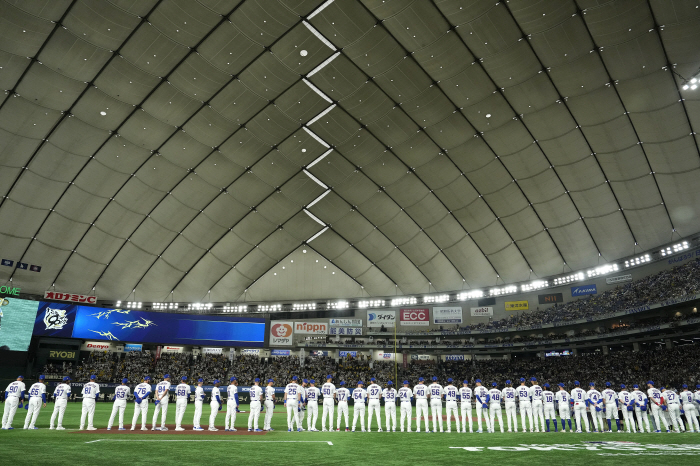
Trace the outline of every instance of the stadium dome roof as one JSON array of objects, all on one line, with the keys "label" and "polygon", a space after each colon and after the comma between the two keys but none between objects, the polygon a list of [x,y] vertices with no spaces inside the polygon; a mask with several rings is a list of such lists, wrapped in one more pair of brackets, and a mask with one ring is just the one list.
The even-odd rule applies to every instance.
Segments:
[{"label": "stadium dome roof", "polygon": [[103,298],[146,301],[211,299],[221,301],[379,296],[463,289],[518,281],[589,267],[700,232],[699,92],[680,88],[697,74],[700,63],[700,9],[696,0],[543,1],[408,0],[25,0],[3,2],[0,8],[0,138],[0,230],[2,258],[42,267],[40,272],[0,266],[0,280],[12,277],[25,293],[57,290],[96,294]]}]

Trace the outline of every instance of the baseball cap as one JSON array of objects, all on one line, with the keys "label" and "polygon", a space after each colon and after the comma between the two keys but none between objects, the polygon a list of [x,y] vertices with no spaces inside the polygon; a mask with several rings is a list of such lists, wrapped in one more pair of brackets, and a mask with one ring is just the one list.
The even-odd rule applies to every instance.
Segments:
[{"label": "baseball cap", "polygon": [[511,384],[511,379],[510,381],[509,379],[504,382],[507,384]]},{"label": "baseball cap", "polygon": [[45,374],[44,376],[43,374],[39,376],[39,380],[44,380],[45,378]]},{"label": "baseball cap", "polygon": [[376,380],[373,376],[370,380],[371,382],[375,382]]},{"label": "baseball cap", "polygon": [[523,378],[521,377],[519,381],[521,382],[525,382],[525,378]]},{"label": "baseball cap", "polygon": [[574,385],[579,386],[580,386],[580,382],[577,380],[575,380],[574,383]]},{"label": "baseball cap", "polygon": [[558,386],[563,387],[566,385],[563,383],[559,383]]},{"label": "baseball cap", "polygon": [[18,378],[24,379],[24,376],[22,375],[20,375],[16,378],[20,379]]},{"label": "baseball cap", "polygon": [[605,384],[608,388],[609,386],[610,388],[611,384],[610,382],[606,382]]},{"label": "baseball cap", "polygon": [[421,377],[417,380],[420,382],[424,381],[424,379],[425,378]]},{"label": "baseball cap", "polygon": [[497,383],[496,382],[492,382],[492,386],[495,387],[497,386]]},{"label": "baseball cap", "polygon": [[298,377],[297,376],[293,376],[292,379],[293,380],[298,380]]},{"label": "baseball cap", "polygon": [[96,378],[96,374],[95,376],[94,374],[90,376],[90,380],[95,380]]},{"label": "baseball cap", "polygon": [[273,383],[274,382],[273,379],[268,379],[267,382],[269,383]]},{"label": "baseball cap", "polygon": [[169,379],[170,377],[170,375],[169,374],[165,374],[164,377],[164,379]]},{"label": "baseball cap", "polygon": [[315,384],[315,380],[314,379],[310,379],[309,382],[309,383],[314,384]]},{"label": "baseball cap", "polygon": [[408,380],[404,380],[403,383],[404,384],[406,385],[410,383],[409,382]]},{"label": "baseball cap", "polygon": [[536,377],[532,377],[531,376],[530,381],[537,381]]},{"label": "baseball cap", "polygon": [[647,384],[652,385],[654,385],[654,382],[650,380],[647,382]]},{"label": "baseball cap", "polygon": [[145,376],[144,379],[145,381],[149,381],[151,380],[149,376]]},{"label": "baseball cap", "polygon": [[697,383],[696,388],[700,389],[700,384],[698,384]]},{"label": "baseball cap", "polygon": [[387,383],[387,385],[393,385],[393,382],[389,380]]},{"label": "baseball cap", "polygon": [[122,381],[123,385],[124,384],[128,383],[128,379],[127,378],[123,378]]},{"label": "baseball cap", "polygon": [[435,376],[433,376],[432,379],[432,381],[436,381],[439,379]]},{"label": "baseball cap", "polygon": [[255,382],[260,382],[260,379],[259,378],[255,378],[254,381]]},{"label": "baseball cap", "polygon": [[340,384],[341,386],[346,384],[346,382],[345,381],[341,381]]},{"label": "baseball cap", "polygon": [[327,374],[326,379],[332,379],[332,375],[328,375]]},{"label": "baseball cap", "polygon": [[688,385],[687,384],[683,384],[682,387],[683,388],[688,388]]},{"label": "baseball cap", "polygon": [[363,381],[359,381],[358,380],[357,385],[364,385]]},{"label": "baseball cap", "polygon": [[624,384],[620,384],[620,387],[624,389],[625,387],[626,389],[626,385]]},{"label": "baseball cap", "polygon": [[463,384],[465,384],[465,385],[469,383],[469,381],[467,380],[463,380]]},{"label": "baseball cap", "polygon": [[68,376],[66,376],[64,377],[63,378],[64,383],[66,381],[68,381],[72,379]]},{"label": "baseball cap", "polygon": [[659,390],[665,390],[665,387],[663,386],[659,388],[661,389]]},{"label": "baseball cap", "polygon": [[476,378],[475,383],[481,383],[481,379],[477,379]]},{"label": "baseball cap", "polygon": [[235,381],[238,379],[234,376],[233,375],[230,379],[230,382]]},{"label": "baseball cap", "polygon": [[639,386],[638,384],[634,384],[633,387],[634,388],[636,389],[640,387]]},{"label": "baseball cap", "polygon": [[186,381],[187,380],[187,376],[182,376],[181,379],[182,381]]},{"label": "baseball cap", "polygon": [[213,383],[214,385],[218,383],[219,383],[221,382],[217,379],[214,379]]},{"label": "baseball cap", "polygon": [[447,381],[448,383],[452,383],[453,381],[453,379],[452,378],[448,378]]},{"label": "baseball cap", "polygon": [[203,383],[204,382],[202,378],[199,378],[198,381],[198,383]]},{"label": "baseball cap", "polygon": [[589,386],[590,385],[591,386],[595,386],[595,382],[590,382]]},{"label": "baseball cap", "polygon": [[544,386],[546,388],[550,388],[550,385],[547,383],[545,383]]},{"label": "baseball cap", "polygon": [[301,382],[305,383],[309,383],[308,379],[303,379],[303,381]]}]

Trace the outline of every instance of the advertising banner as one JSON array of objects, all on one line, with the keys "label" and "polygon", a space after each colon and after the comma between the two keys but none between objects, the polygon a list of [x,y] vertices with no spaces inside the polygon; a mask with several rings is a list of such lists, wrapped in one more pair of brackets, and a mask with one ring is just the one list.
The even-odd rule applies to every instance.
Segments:
[{"label": "advertising banner", "polygon": [[493,307],[478,307],[474,308],[471,308],[470,316],[474,317],[492,317],[493,315]]},{"label": "advertising banner", "polygon": [[561,293],[552,293],[548,294],[538,295],[538,300],[539,304],[547,304],[563,302],[563,294]]},{"label": "advertising banner", "polygon": [[64,303],[40,302],[38,311],[35,315],[33,335],[108,341],[129,341],[151,343],[161,343],[165,342],[181,345],[215,345],[224,342],[228,346],[242,346],[263,347],[265,337],[265,318],[247,318],[230,316],[177,314],[120,309],[108,309]]},{"label": "advertising banner", "polygon": [[627,274],[625,275],[618,276],[612,277],[606,277],[606,283],[609,284],[621,283],[623,282],[632,281],[632,276],[631,274]]},{"label": "advertising banner", "polygon": [[289,321],[271,321],[270,340],[269,342],[270,346],[291,346],[293,341],[293,334],[294,330],[293,326],[293,322]]},{"label": "advertising banner", "polygon": [[223,354],[223,348],[218,347],[203,347],[202,350],[202,354]]},{"label": "advertising banner", "polygon": [[328,351],[312,350],[308,354],[312,357],[327,357],[328,355]]},{"label": "advertising banner", "polygon": [[77,303],[90,304],[97,304],[97,297],[77,294],[55,292],[53,291],[46,291],[44,295],[44,299]]},{"label": "advertising banner", "polygon": [[272,350],[271,352],[271,356],[291,356],[291,350]]},{"label": "advertising banner", "polygon": [[328,324],[324,322],[294,322],[294,332],[298,334],[328,334]]},{"label": "advertising banner", "polygon": [[330,327],[329,332],[330,335],[359,336],[363,335],[362,328],[340,327]]},{"label": "advertising banner", "polygon": [[363,323],[362,319],[335,318],[334,318],[330,318],[330,326],[341,327],[362,327]]},{"label": "advertising banner", "polygon": [[76,356],[76,351],[56,350],[49,350],[49,359],[71,360],[76,359],[77,355]]},{"label": "advertising banner", "polygon": [[402,326],[429,326],[430,321],[429,316],[429,308],[415,308],[413,309],[400,309],[400,322]]},{"label": "advertising banner", "polygon": [[143,350],[143,345],[141,344],[133,344],[129,343],[124,345],[124,352],[141,351]]},{"label": "advertising banner", "polygon": [[431,356],[429,355],[425,355],[411,354],[411,360],[420,360],[418,361],[426,360],[430,360],[431,358]]},{"label": "advertising banner", "polygon": [[184,350],[184,348],[179,346],[163,346],[160,350],[161,353],[182,353]]},{"label": "advertising banner", "polygon": [[465,360],[465,356],[463,355],[446,355],[445,357],[445,361],[463,361]]},{"label": "advertising banner", "polygon": [[82,344],[81,350],[86,351],[110,351],[115,350],[110,342],[93,342],[89,341]]},{"label": "advertising banner", "polygon": [[243,349],[241,352],[241,354],[246,355],[250,355],[259,356],[260,354],[260,349]]},{"label": "advertising banner", "polygon": [[17,351],[27,351],[32,335],[32,330],[39,305],[39,302],[10,297],[0,298],[0,350]]},{"label": "advertising banner", "polygon": [[396,311],[371,310],[373,311],[367,311],[367,327],[380,327],[383,325],[386,327],[392,327],[395,325],[396,317]]},{"label": "advertising banner", "polygon": [[342,359],[343,358],[350,356],[354,358],[358,357],[357,356],[357,351],[339,351],[339,355]]},{"label": "advertising banner", "polygon": [[509,301],[511,302],[506,302],[504,303],[506,312],[507,311],[513,311],[528,310],[529,308],[529,302],[527,301]]},{"label": "advertising banner", "polygon": [[376,361],[377,360],[381,360],[392,361],[396,358],[394,353],[389,353],[377,352],[375,356]]},{"label": "advertising banner", "polygon": [[572,297],[582,296],[587,295],[597,294],[597,289],[596,284],[589,284],[575,287],[571,287],[571,293]]},{"label": "advertising banner", "polygon": [[462,315],[462,307],[433,307],[433,323],[438,324],[460,324],[463,322]]}]

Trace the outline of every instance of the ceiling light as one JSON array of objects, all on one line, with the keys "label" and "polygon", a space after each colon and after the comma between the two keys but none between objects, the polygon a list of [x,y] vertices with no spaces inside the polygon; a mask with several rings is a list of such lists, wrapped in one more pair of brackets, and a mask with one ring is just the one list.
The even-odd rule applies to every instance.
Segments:
[{"label": "ceiling light", "polygon": [[301,50],[300,53],[301,56],[304,57],[308,55],[308,54],[307,50]]},{"label": "ceiling light", "polygon": [[101,111],[100,114],[100,115],[105,116],[106,116],[106,112],[105,111]]},{"label": "ceiling light", "polygon": [[489,113],[485,115],[487,117],[485,118],[490,118],[491,116],[491,114]]}]

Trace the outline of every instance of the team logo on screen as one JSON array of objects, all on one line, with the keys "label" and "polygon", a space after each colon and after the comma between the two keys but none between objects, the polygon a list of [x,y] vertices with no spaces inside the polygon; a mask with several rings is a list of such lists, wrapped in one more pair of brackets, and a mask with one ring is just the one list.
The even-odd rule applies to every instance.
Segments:
[{"label": "team logo on screen", "polygon": [[287,337],[292,335],[292,327],[287,324],[276,324],[272,326],[271,332],[273,336],[281,338]]},{"label": "team logo on screen", "polygon": [[66,310],[62,309],[55,309],[47,308],[43,320],[46,326],[46,330],[57,329],[62,329],[68,323],[68,319],[66,315]]}]

